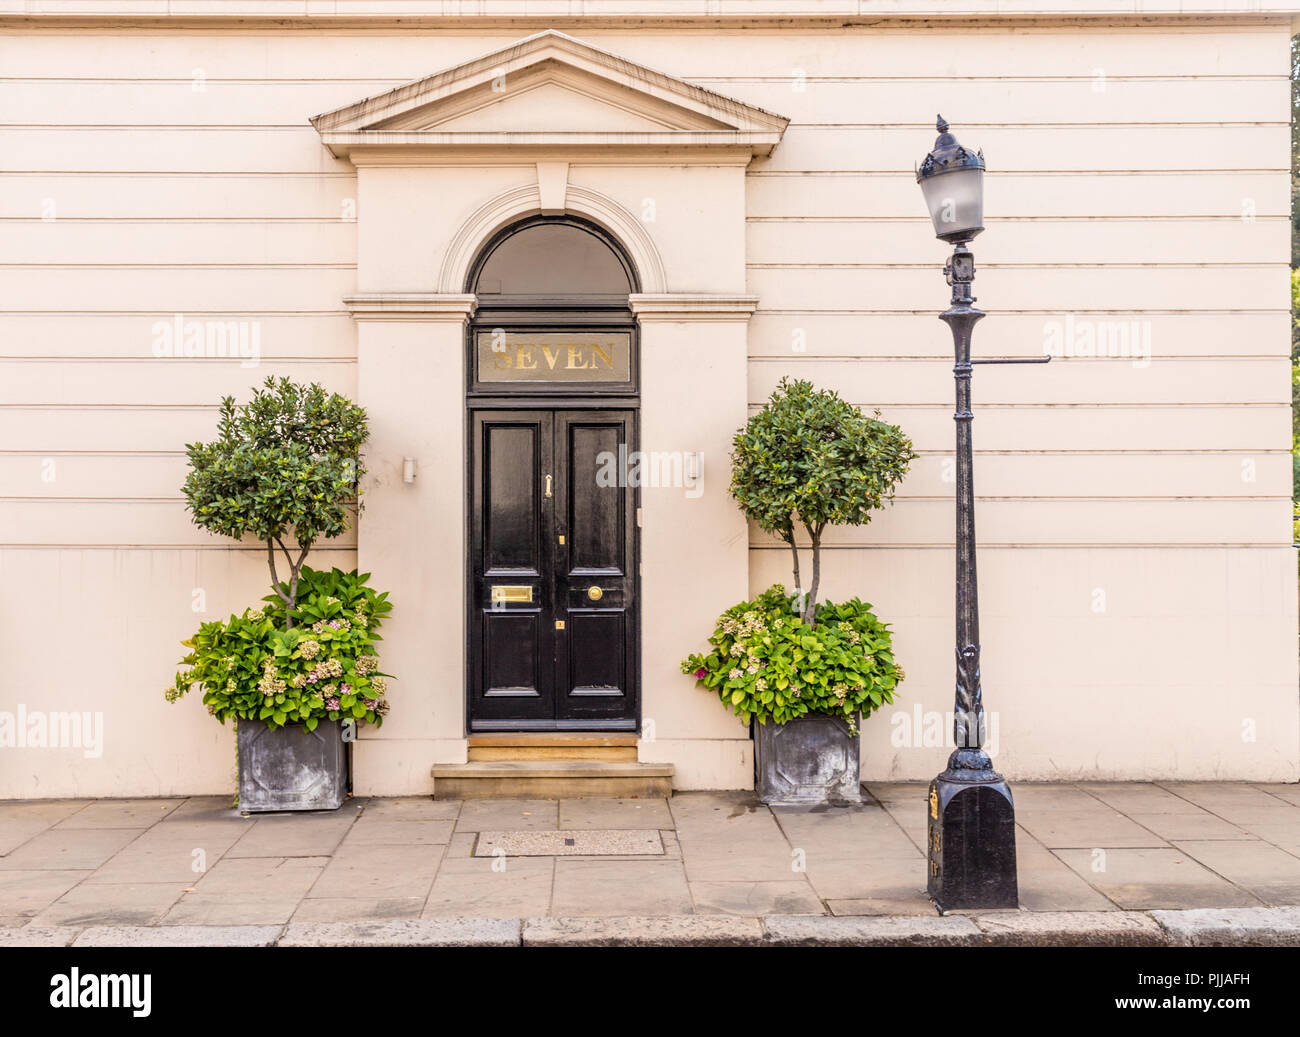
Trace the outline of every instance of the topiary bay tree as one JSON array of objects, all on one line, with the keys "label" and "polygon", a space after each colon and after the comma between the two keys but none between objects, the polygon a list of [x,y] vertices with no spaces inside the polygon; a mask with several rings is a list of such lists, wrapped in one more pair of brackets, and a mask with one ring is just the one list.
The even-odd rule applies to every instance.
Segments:
[{"label": "topiary bay tree", "polygon": [[[892,500],[896,484],[903,478],[916,456],[910,439],[896,426],[866,416],[831,390],[816,390],[810,381],[782,379],[763,408],[753,415],[733,440],[731,493],[747,517],[791,546],[795,592],[802,596],[802,619],[811,627],[815,625],[815,605],[820,582],[822,536],[828,525],[867,525],[873,512]],[[812,545],[812,579],[804,594],[795,524],[804,526]]]},{"label": "topiary bay tree", "polygon": [[[211,532],[239,539],[250,534],[265,542],[273,589],[285,606],[285,629],[292,627],[300,572],[311,547],[320,539],[336,537],[349,528],[349,511],[359,510],[359,480],[363,473],[361,449],[368,436],[366,411],[341,395],[328,393],[318,384],[303,385],[284,378],[269,377],[248,403],[238,408],[232,396],[222,399],[216,440],[188,445],[189,472],[182,490],[195,524]],[[288,566],[288,579],[281,583],[276,566],[277,547]],[[297,555],[287,546],[296,541]]]}]

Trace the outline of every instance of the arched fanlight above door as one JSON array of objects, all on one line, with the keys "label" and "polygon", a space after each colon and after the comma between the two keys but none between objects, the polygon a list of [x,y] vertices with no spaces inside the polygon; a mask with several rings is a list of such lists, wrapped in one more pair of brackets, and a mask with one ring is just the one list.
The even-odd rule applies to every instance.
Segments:
[{"label": "arched fanlight above door", "polygon": [[477,297],[477,310],[469,330],[469,395],[532,394],[634,395],[637,389],[635,320],[629,306],[629,295],[640,290],[635,268],[620,245],[599,226],[575,216],[534,216],[504,228],[484,246],[469,271],[466,288]]},{"label": "arched fanlight above door", "polygon": [[479,296],[479,305],[520,304],[571,306],[585,302],[626,306],[628,294],[637,291],[635,274],[629,261],[606,235],[589,222],[570,217],[537,217],[511,226],[491,241],[471,271],[469,290]]}]

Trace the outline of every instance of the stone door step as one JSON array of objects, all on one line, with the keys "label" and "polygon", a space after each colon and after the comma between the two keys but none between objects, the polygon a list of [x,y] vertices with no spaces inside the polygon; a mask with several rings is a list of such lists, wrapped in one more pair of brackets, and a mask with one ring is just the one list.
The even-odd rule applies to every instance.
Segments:
[{"label": "stone door step", "polygon": [[474,760],[461,765],[433,765],[434,799],[507,798],[556,798],[589,796],[663,798],[671,795],[674,769],[671,764],[640,763],[633,760],[547,759]]},{"label": "stone door step", "polygon": [[610,735],[583,732],[531,733],[488,733],[469,736],[468,759],[472,762],[510,760],[585,760],[636,761],[638,735]]}]

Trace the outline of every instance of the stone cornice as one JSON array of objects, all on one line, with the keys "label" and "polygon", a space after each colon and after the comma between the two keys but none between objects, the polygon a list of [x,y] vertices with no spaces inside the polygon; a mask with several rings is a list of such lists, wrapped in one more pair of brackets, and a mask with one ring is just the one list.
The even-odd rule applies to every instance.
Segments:
[{"label": "stone cornice", "polygon": [[629,296],[629,306],[640,322],[659,322],[748,321],[757,307],[757,296],[745,294],[741,295],[678,293],[648,294],[639,293]]},{"label": "stone cornice", "polygon": [[357,321],[397,321],[401,322],[466,321],[476,309],[478,299],[472,294],[394,292],[390,293],[365,293],[344,297],[343,304]]},{"label": "stone cornice", "polygon": [[285,29],[394,27],[414,30],[448,28],[528,30],[532,29],[739,28],[824,30],[952,27],[1100,25],[1130,27],[1295,25],[1300,19],[1300,0],[1128,0],[1121,5],[1109,0],[1022,0],[1010,6],[1003,0],[787,0],[778,7],[763,0],[729,0],[726,13],[719,13],[717,0],[643,0],[633,14],[621,0],[584,0],[582,14],[572,14],[569,0],[478,0],[471,6],[459,0],[374,0],[340,5],[333,0],[187,0],[175,4],[161,0],[0,0],[0,25],[81,26],[122,29],[168,25]]}]

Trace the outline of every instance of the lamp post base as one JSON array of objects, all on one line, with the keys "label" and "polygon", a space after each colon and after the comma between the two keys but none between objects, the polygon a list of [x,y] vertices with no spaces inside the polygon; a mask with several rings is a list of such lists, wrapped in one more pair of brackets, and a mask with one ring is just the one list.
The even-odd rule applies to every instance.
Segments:
[{"label": "lamp post base", "polygon": [[1018,904],[1014,809],[1011,791],[1006,781],[993,769],[991,760],[982,748],[954,750],[949,760],[948,769],[931,781],[928,799],[928,893],[941,910],[1015,908]]}]

